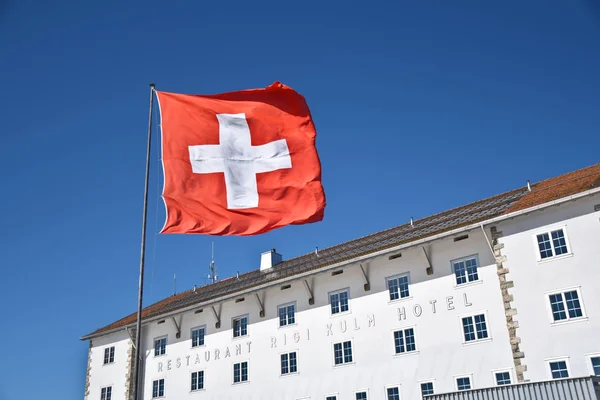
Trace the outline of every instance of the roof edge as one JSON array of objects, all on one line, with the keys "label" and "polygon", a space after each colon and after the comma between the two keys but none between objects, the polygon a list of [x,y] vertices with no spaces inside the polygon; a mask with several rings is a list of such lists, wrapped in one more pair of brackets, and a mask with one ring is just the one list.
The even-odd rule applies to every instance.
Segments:
[{"label": "roof edge", "polygon": [[[366,259],[375,257],[435,240],[454,235],[461,232],[478,229],[484,225],[495,223],[510,219],[556,205],[564,203],[595,194],[600,193],[600,186],[547,202],[512,212],[453,229],[451,230],[428,236],[385,249],[379,250],[357,257],[342,261],[319,268],[266,283],[261,285],[225,295],[205,302],[201,302],[174,310],[145,319],[142,319],[142,323],[145,324],[190,310],[200,306],[204,307],[230,299],[248,293],[267,288],[298,279],[305,276],[314,275],[349,264]],[[135,324],[131,323],[126,325],[102,332],[95,332],[82,336],[80,340],[89,340],[94,338],[108,335],[135,326]]]}]

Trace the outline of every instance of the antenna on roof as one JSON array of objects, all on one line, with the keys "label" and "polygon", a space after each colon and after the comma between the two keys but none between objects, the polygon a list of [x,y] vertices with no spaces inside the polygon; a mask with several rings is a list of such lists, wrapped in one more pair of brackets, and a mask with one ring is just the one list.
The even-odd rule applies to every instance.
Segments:
[{"label": "antenna on roof", "polygon": [[216,282],[218,278],[217,271],[214,260],[214,240],[212,243],[211,262],[209,266],[210,273],[209,273],[208,278],[212,284]]},{"label": "antenna on roof", "polygon": [[176,295],[177,294],[176,287],[176,274],[174,274],[174,293],[172,294]]},{"label": "antenna on roof", "polygon": [[532,191],[531,190],[530,180],[527,180],[527,187],[528,191]]},{"label": "antenna on roof", "polygon": [[413,221],[413,217],[410,217],[410,223],[411,227],[414,227]]},{"label": "antenna on roof", "polygon": [[316,247],[315,250],[315,255],[318,257],[319,256],[318,251],[318,247]]}]

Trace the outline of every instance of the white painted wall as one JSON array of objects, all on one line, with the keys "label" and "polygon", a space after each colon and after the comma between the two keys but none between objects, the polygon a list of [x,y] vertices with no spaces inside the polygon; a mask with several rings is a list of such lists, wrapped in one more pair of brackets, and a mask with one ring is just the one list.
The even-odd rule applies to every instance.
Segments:
[{"label": "white painted wall", "polygon": [[[112,400],[125,400],[126,382],[128,351],[131,340],[125,330],[93,339],[91,353],[91,375],[88,400],[100,400],[102,387],[112,386]],[[104,365],[104,349],[111,346],[115,347],[114,363]]]},{"label": "white painted wall", "polygon": [[[399,385],[402,399],[420,399],[419,382],[433,380],[436,393],[455,391],[455,376],[470,375],[474,389],[495,385],[493,371],[509,370],[515,383],[513,361],[495,263],[482,232],[474,230],[466,241],[453,242],[452,238],[437,241],[427,247],[434,267],[434,275],[426,276],[427,261],[420,247],[404,250],[401,258],[389,261],[387,256],[373,260],[367,268],[371,283],[371,291],[363,291],[363,278],[357,265],[346,267],[342,275],[320,274],[310,279],[315,297],[315,305],[309,307],[307,293],[301,281],[294,281],[290,289],[283,291],[278,287],[262,292],[266,315],[260,319],[258,303],[253,296],[246,296],[244,302],[236,303],[232,301],[221,304],[221,329],[215,329],[215,319],[209,307],[205,307],[202,314],[187,312],[183,315],[181,338],[176,340],[174,323],[168,318],[163,324],[153,322],[144,326],[143,348],[147,349],[144,369],[144,399],[150,399],[153,379],[165,378],[166,399],[208,398],[213,399],[324,399],[327,394],[337,394],[339,400],[352,399],[356,390],[368,389],[370,399],[383,399],[386,386]],[[600,268],[600,213],[592,210],[600,201],[600,195],[509,220],[498,225],[504,236],[501,240],[507,260],[503,265],[511,271],[506,278],[515,282],[513,307],[517,309],[518,335],[522,340],[521,350],[525,352],[526,380],[544,380],[549,378],[547,359],[554,357],[568,357],[571,376],[590,375],[588,354],[600,353],[600,294],[598,276]],[[100,387],[113,384],[113,400],[124,399],[128,335],[123,331],[93,340],[90,399],[100,399]],[[552,325],[545,291],[580,285],[587,319],[567,324]],[[533,236],[539,228],[566,226],[572,256],[540,263],[536,259],[537,249]],[[460,316],[485,311],[491,341],[464,345]],[[450,260],[478,254],[480,283],[456,287]],[[410,272],[412,297],[392,303],[389,299],[384,278],[404,272]],[[393,354],[393,329],[415,327],[418,353],[399,356]],[[327,292],[350,287],[350,313],[331,317]],[[354,365],[333,367],[333,342],[353,340]],[[296,301],[296,326],[278,328],[277,305]],[[279,354],[295,350],[298,354],[298,374],[281,377]],[[248,338],[232,339],[231,318],[248,313],[250,322]],[[249,383],[233,385],[233,362],[249,361]],[[207,330],[206,345],[199,349],[191,349],[190,328],[204,324]],[[205,391],[190,394],[190,372],[205,370]],[[153,337],[168,335],[167,355],[153,357]],[[102,366],[103,347],[110,343],[116,344],[115,365]],[[415,305],[423,310],[418,318],[413,312]],[[398,308],[405,311],[406,318],[399,318]],[[376,322],[369,327],[369,318]]]},{"label": "white painted wall", "polygon": [[[501,224],[498,228],[505,236],[500,240],[505,246],[502,252],[508,258],[504,264],[510,271],[507,278],[516,284],[510,291],[514,297],[513,306],[519,311],[515,317],[519,324],[517,335],[522,339],[521,350],[525,353],[524,364],[528,365],[524,377],[533,381],[550,379],[547,359],[556,357],[569,359],[571,377],[591,375],[588,355],[600,352],[600,212],[594,212],[594,205],[600,204],[600,196],[596,195],[561,205]],[[587,318],[576,322],[553,324],[546,292],[569,287],[579,287]],[[557,227],[565,227],[572,255],[539,262],[535,234],[548,230]]]},{"label": "white painted wall", "polygon": [[[151,399],[152,380],[165,378],[165,394],[167,399],[203,398],[226,399],[324,399],[327,394],[338,393],[338,399],[354,398],[354,390],[368,389],[370,399],[382,399],[387,385],[400,385],[402,399],[420,399],[418,381],[433,380],[436,392],[455,391],[455,375],[471,374],[474,387],[494,386],[492,370],[503,368],[512,371],[513,365],[496,267],[482,232],[474,231],[467,240],[454,243],[452,239],[440,241],[429,247],[435,275],[426,276],[427,262],[421,248],[404,251],[402,258],[390,261],[385,256],[376,260],[369,266],[371,290],[365,293],[361,273],[357,265],[346,268],[342,275],[321,274],[312,279],[315,304],[309,307],[307,293],[301,281],[294,282],[289,290],[280,291],[279,287],[267,291],[265,296],[266,318],[259,318],[259,307],[255,298],[247,295],[242,303],[229,302],[222,304],[220,330],[215,330],[215,318],[207,306],[200,315],[189,311],[183,315],[181,339],[175,339],[175,326],[169,318],[162,324],[152,323],[145,330],[144,347],[152,350],[153,338],[168,334],[167,355],[156,357],[148,350],[145,368],[145,399]],[[491,340],[481,343],[464,345],[460,315],[485,311]],[[456,288],[450,260],[478,253],[480,283]],[[385,277],[410,271],[412,298],[389,303]],[[393,329],[415,326],[418,354],[394,356]],[[342,316],[329,316],[328,291],[350,287],[350,312]],[[333,342],[353,340],[354,365],[333,367]],[[297,305],[296,326],[278,328],[277,305],[294,301]],[[298,375],[280,377],[280,353],[294,350],[298,352]],[[248,338],[232,339],[231,318],[248,313],[250,321]],[[190,329],[199,325],[207,325],[206,346],[200,350],[191,349]],[[249,383],[233,385],[233,362],[249,361]],[[205,370],[205,392],[190,394],[190,373],[197,370]],[[404,308],[406,317],[399,320],[398,308]],[[416,304],[422,311],[418,318],[413,314]],[[241,345],[241,354],[235,355],[236,345]],[[369,316],[374,317],[374,326],[369,327]],[[205,361],[205,352],[210,353],[210,361]],[[217,350],[220,359],[214,359]],[[232,356],[226,357],[227,348]],[[332,330],[328,336],[328,323]],[[469,306],[465,306],[465,294]],[[201,361],[196,364],[197,354]]]}]

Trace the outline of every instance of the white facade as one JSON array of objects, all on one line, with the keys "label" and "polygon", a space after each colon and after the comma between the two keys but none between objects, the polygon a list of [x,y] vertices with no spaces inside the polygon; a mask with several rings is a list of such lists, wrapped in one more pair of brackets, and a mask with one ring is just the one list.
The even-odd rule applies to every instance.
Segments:
[{"label": "white facade", "polygon": [[[182,334],[176,339],[177,328],[171,317],[145,323],[142,338],[145,360],[143,367],[144,399],[153,398],[153,382],[164,380],[164,399],[328,399],[356,399],[356,392],[366,392],[368,399],[388,399],[388,388],[398,388],[399,399],[421,399],[421,383],[431,382],[436,394],[459,390],[457,378],[468,377],[471,389],[497,385],[497,372],[506,372],[511,383],[517,383],[514,344],[518,343],[524,379],[533,381],[551,379],[549,361],[565,359],[570,377],[593,374],[591,357],[600,354],[600,213],[594,210],[600,196],[594,194],[557,206],[553,206],[492,224],[502,235],[497,240],[501,254],[493,254],[490,226],[486,226],[486,237],[481,229],[474,229],[419,245],[380,255],[362,263],[370,284],[370,290],[365,291],[365,279],[359,263],[311,275],[307,280],[314,296],[314,305],[308,305],[309,293],[303,279],[273,286],[257,292],[264,307],[264,318],[259,315],[261,307],[254,293],[213,305],[220,318],[221,328],[215,328],[216,318],[209,304],[174,316]],[[132,343],[126,331],[122,330],[91,340],[88,400],[102,400],[102,387],[112,386],[112,400],[125,400],[130,362],[129,353]],[[583,317],[553,323],[548,295],[574,290],[578,292]],[[540,261],[537,234],[557,228],[564,228],[568,250],[566,254]],[[458,285],[452,262],[473,258],[477,264],[477,279]],[[392,301],[387,279],[408,274],[409,296]],[[410,351],[405,338],[403,353],[396,353],[394,331],[413,329],[416,349]],[[332,314],[331,293],[348,289],[348,311]],[[334,345],[351,342],[352,361],[335,366]],[[294,324],[280,327],[278,306],[294,304]],[[282,375],[281,354],[296,353],[297,372]],[[463,318],[477,316],[485,318],[485,329],[473,319],[475,341],[467,341]],[[499,268],[509,269],[505,278],[515,285],[508,290],[514,298],[508,307],[502,291]],[[233,337],[233,318],[248,316],[247,335]],[[247,362],[247,382],[234,383],[234,364]],[[205,333],[203,346],[192,347],[192,328],[203,327]],[[191,373],[203,371],[203,389],[191,391]],[[115,346],[115,362],[107,365],[102,364],[106,346]],[[166,337],[166,354],[155,356],[155,339]],[[511,332],[507,326],[507,314],[513,314],[519,326]],[[428,262],[425,253],[429,256],[434,273],[427,275]],[[506,258],[500,267],[497,262],[502,256]],[[401,251],[402,257],[389,259]]]},{"label": "white facade", "polygon": [[[518,312],[516,319],[519,323],[518,333],[525,356],[524,361],[528,368],[525,377],[533,381],[551,379],[548,362],[565,359],[570,376],[584,376],[593,374],[590,357],[600,357],[600,212],[593,209],[600,203],[600,194],[533,213],[527,216],[500,224],[498,228],[505,235],[501,240],[505,246],[502,252],[507,258],[505,263],[515,284],[512,290],[514,297],[514,306]],[[550,306],[549,295],[577,290],[583,316],[554,322]],[[563,229],[566,239],[567,253],[541,259],[536,240],[537,234]]]}]

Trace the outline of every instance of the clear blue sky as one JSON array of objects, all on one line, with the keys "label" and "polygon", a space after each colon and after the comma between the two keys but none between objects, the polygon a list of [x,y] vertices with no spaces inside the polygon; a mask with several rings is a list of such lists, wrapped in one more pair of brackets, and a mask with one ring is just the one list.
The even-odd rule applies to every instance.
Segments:
[{"label": "clear blue sky", "polygon": [[[258,237],[215,237],[216,259],[222,278],[259,267],[260,253],[274,247],[287,258],[332,245],[520,186],[599,162],[600,132],[600,0],[483,2],[479,1],[397,2],[271,1],[105,1],[101,2],[0,0],[0,148],[1,212],[0,285],[2,361],[0,365],[0,399],[81,400],[84,390],[87,344],[78,337],[136,310],[149,82],[155,81],[159,90],[192,93],[213,93],[266,86],[278,79],[306,96],[318,129],[317,144],[323,167],[323,180],[328,202],[323,223],[288,227]],[[173,293],[173,273],[181,290],[206,282],[211,236],[157,236],[165,214],[157,196],[161,179],[155,145],[152,164],[145,305]]]}]

